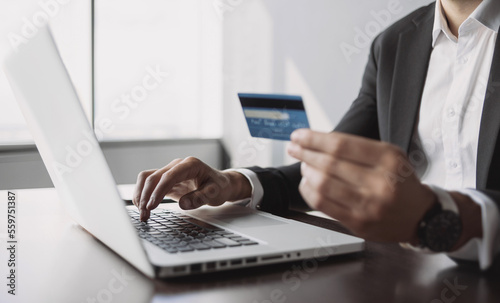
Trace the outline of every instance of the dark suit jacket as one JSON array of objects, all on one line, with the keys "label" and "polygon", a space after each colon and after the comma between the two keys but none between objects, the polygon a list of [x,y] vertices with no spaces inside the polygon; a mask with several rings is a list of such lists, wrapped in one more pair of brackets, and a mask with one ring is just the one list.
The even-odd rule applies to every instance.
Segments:
[{"label": "dark suit jacket", "polygon": [[[347,133],[392,143],[408,151],[416,122],[432,49],[432,35],[435,7],[435,3],[417,10],[394,24],[374,40],[362,82],[362,86],[359,95],[334,131]],[[498,135],[500,127],[500,37],[497,41],[484,104],[480,129],[477,160],[477,189],[485,193],[500,206],[500,139]],[[298,191],[298,186],[301,179],[300,164],[290,166],[264,169],[257,167],[249,168],[256,173],[264,188],[264,196],[260,206],[261,210],[278,214],[282,214],[291,209],[304,211],[308,208]]]}]

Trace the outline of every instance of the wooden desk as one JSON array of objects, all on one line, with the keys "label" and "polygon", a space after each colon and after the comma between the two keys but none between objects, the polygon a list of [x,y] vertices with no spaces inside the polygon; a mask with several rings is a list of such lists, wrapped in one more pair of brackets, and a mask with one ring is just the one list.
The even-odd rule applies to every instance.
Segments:
[{"label": "wooden desk", "polygon": [[[476,302],[500,302],[500,270],[498,266],[485,274],[470,266],[459,266],[443,255],[423,255],[401,249],[398,245],[367,243],[366,251],[353,255],[334,257],[322,262],[312,261],[292,263],[169,280],[149,280],[71,221],[65,214],[53,189],[18,190],[18,254],[17,293],[15,297],[7,294],[6,279],[7,268],[6,231],[6,191],[0,191],[0,234],[2,241],[0,252],[0,302],[49,303],[65,302],[130,302],[134,303],[151,302],[247,302],[251,303],[276,302],[451,302]],[[336,230],[342,230],[335,222],[302,214],[295,214],[293,218]]]}]

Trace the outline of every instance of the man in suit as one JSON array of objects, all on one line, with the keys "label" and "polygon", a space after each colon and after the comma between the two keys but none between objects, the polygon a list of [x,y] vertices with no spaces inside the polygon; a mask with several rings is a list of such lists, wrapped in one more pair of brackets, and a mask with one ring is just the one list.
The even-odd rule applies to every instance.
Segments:
[{"label": "man in suit", "polygon": [[293,132],[288,153],[302,162],[291,166],[264,169],[257,167],[235,170],[217,171],[193,157],[174,160],[162,169],[145,171],[139,174],[133,201],[141,209],[141,219],[146,220],[165,195],[177,198],[183,209],[193,209],[205,204],[216,206],[228,201],[237,201],[262,210],[279,214],[291,210],[317,209],[339,220],[355,234],[369,240],[401,243],[413,249],[443,252],[455,258],[478,261],[482,269],[488,268],[499,250],[500,160],[500,44],[497,37],[500,21],[500,2],[496,0],[440,0],[419,9],[394,24],[374,40],[363,79],[360,94],[333,133],[322,133],[306,130]]}]

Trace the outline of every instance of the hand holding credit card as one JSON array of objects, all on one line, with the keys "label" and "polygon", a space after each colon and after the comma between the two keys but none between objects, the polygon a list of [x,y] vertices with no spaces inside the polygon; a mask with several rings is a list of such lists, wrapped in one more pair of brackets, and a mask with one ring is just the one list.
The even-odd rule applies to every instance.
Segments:
[{"label": "hand holding credit card", "polygon": [[249,130],[252,137],[289,141],[291,133],[297,129],[304,128],[309,128],[309,124],[305,110],[303,101],[300,96],[261,94],[243,94],[238,94]]}]

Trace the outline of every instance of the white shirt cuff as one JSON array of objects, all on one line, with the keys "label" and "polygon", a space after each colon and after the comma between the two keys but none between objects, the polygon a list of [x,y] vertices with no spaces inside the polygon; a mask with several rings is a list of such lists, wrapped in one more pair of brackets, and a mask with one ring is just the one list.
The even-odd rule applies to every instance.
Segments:
[{"label": "white shirt cuff", "polygon": [[458,250],[447,254],[448,256],[465,260],[478,261],[482,270],[488,269],[492,264],[496,254],[500,251],[500,246],[497,240],[500,233],[500,216],[498,208],[492,200],[492,199],[477,190],[469,189],[458,190],[458,192],[468,196],[481,207],[482,217],[483,239],[473,238]]},{"label": "white shirt cuff", "polygon": [[257,209],[264,195],[264,191],[261,183],[256,173],[248,169],[241,168],[239,169],[229,169],[224,171],[234,171],[239,173],[245,176],[248,180],[252,188],[252,193],[251,198],[238,201],[234,202],[234,203],[242,205],[249,207],[253,209]]}]

